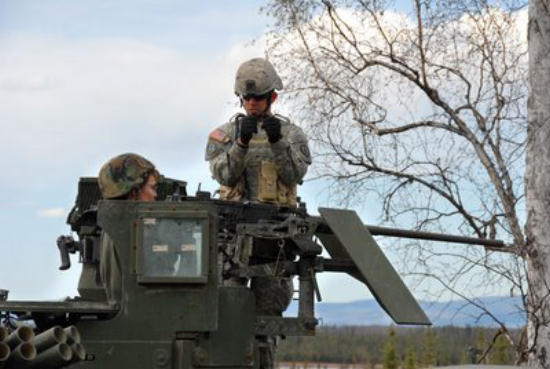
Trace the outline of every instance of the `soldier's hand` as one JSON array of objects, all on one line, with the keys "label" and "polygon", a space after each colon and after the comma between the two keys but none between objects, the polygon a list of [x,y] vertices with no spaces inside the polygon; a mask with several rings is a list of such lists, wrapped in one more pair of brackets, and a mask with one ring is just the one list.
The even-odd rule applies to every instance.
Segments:
[{"label": "soldier's hand", "polygon": [[240,140],[243,145],[248,145],[254,133],[257,133],[257,124],[258,120],[257,117],[249,116],[244,116],[239,119],[240,125],[240,137],[239,135]]},{"label": "soldier's hand", "polygon": [[263,127],[266,132],[268,139],[270,143],[274,143],[280,140],[282,136],[281,133],[281,123],[279,119],[274,116],[267,116],[263,121]]}]

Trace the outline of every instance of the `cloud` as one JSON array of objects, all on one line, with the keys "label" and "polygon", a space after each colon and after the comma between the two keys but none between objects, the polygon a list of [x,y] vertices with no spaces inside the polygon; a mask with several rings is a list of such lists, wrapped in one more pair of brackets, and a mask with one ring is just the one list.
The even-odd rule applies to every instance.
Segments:
[{"label": "cloud", "polygon": [[[76,262],[69,273],[59,274],[55,240],[58,235],[70,232],[64,221],[67,211],[74,203],[79,177],[96,175],[103,161],[123,152],[135,152],[150,158],[166,176],[188,181],[189,193],[193,194],[200,181],[203,190],[213,191],[216,187],[203,156],[208,132],[221,124],[239,108],[233,93],[233,79],[237,66],[248,57],[263,54],[262,46],[257,44],[257,49],[246,47],[238,42],[209,52],[182,50],[149,42],[114,38],[77,40],[30,35],[0,34],[0,120],[4,132],[0,137],[0,162],[7,180],[0,182],[0,191],[8,195],[0,204],[0,219],[6,231],[0,249],[7,250],[10,263],[0,271],[0,287],[11,290],[10,298],[21,299],[55,298],[67,294],[75,295],[80,269]],[[32,275],[41,274],[40,281],[19,277]],[[34,232],[25,232],[31,218]]]},{"label": "cloud", "polygon": [[52,218],[62,218],[66,217],[67,213],[66,209],[60,208],[51,208],[49,209],[37,210],[37,215],[41,217]]},{"label": "cloud", "polygon": [[[208,133],[218,125],[223,123],[240,108],[233,92],[233,81],[238,65],[249,58],[264,55],[264,39],[260,38],[253,45],[246,41],[238,41],[208,52],[184,50],[148,41],[116,38],[90,39],[59,38],[28,34],[0,34],[0,118],[5,134],[0,135],[0,164],[8,181],[0,182],[0,191],[11,195],[0,203],[0,210],[9,209],[1,219],[8,234],[0,244],[0,249],[10,249],[11,264],[0,271],[0,287],[12,290],[10,298],[38,299],[74,295],[80,269],[74,258],[71,270],[61,273],[57,270],[59,257],[55,250],[55,239],[60,234],[70,232],[64,221],[68,210],[73,205],[79,176],[96,176],[102,163],[121,152],[137,152],[152,160],[164,175],[188,181],[188,193],[193,194],[200,181],[203,190],[213,191],[219,186],[211,179],[208,166],[204,159],[204,149]],[[32,217],[36,231],[31,233],[22,231]],[[38,270],[41,276],[40,280],[21,279],[19,275],[36,275]],[[284,108],[277,104],[277,111],[285,113]]]},{"label": "cloud", "polygon": [[[213,54],[194,54],[135,40],[88,40],[84,42],[25,36],[5,37],[0,39],[3,57],[0,61],[0,121],[10,133],[0,138],[0,164],[8,170],[12,183],[27,184],[29,174],[41,177],[51,177],[52,169],[65,179],[76,174],[73,168],[79,168],[81,174],[95,174],[101,163],[108,158],[123,151],[133,151],[146,154],[155,153],[156,159],[188,166],[193,162],[204,164],[202,151],[209,131],[220,124],[238,108],[232,89],[235,69],[245,57],[241,46]],[[262,53],[248,51],[252,56]]]}]

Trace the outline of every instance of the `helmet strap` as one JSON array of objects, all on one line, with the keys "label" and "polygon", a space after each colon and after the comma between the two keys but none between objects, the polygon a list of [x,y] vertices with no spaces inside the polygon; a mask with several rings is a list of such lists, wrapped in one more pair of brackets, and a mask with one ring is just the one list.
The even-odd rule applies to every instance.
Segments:
[{"label": "helmet strap", "polygon": [[240,107],[243,108],[243,99],[241,95],[237,93],[235,93],[238,98],[240,103]]},{"label": "helmet strap", "polygon": [[265,109],[262,115],[263,117],[267,116],[267,112],[270,111],[270,110],[272,103],[273,90],[272,90],[268,92],[266,97],[267,101],[267,104]]}]

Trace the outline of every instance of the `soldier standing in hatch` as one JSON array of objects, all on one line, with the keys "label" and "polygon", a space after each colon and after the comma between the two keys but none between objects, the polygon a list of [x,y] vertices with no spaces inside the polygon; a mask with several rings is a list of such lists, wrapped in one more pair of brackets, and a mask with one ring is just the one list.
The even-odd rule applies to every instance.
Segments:
[{"label": "soldier standing in hatch", "polygon": [[[282,81],[269,61],[261,58],[255,58],[242,63],[237,71],[234,89],[246,114],[239,113],[210,133],[206,153],[206,159],[209,163],[213,177],[220,183],[220,199],[226,200],[271,203],[286,206],[297,206],[297,185],[301,184],[311,160],[307,138],[299,127],[290,122],[288,118],[272,113],[271,108],[278,96],[276,91],[283,88]],[[256,310],[259,315],[273,315],[280,316],[290,303],[293,291],[291,278],[280,276],[276,270],[273,276],[252,278],[251,286],[256,298]],[[269,240],[255,241],[250,264],[257,264],[274,257],[279,259],[279,249]],[[260,350],[260,368],[272,368],[275,343],[274,337],[262,337],[263,346]]]},{"label": "soldier standing in hatch", "polygon": [[238,68],[234,89],[246,113],[233,116],[230,121],[217,128],[210,134],[206,151],[206,158],[210,163],[210,168],[213,176],[220,184],[220,199],[239,201],[245,200],[295,206],[297,185],[301,184],[311,160],[307,139],[302,130],[284,117],[271,112],[271,108],[278,96],[276,91],[283,88],[282,82],[271,63],[261,58],[254,58],[244,63]]}]

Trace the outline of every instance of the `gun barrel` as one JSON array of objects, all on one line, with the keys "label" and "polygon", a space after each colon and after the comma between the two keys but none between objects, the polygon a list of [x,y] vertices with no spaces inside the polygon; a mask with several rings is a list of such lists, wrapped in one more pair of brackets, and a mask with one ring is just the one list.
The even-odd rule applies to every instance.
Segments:
[{"label": "gun barrel", "polygon": [[454,243],[473,244],[501,248],[505,247],[504,241],[499,240],[495,240],[471,237],[444,234],[421,231],[415,231],[400,229],[368,225],[365,226],[371,234],[392,237],[396,237],[427,240],[451,242]]},{"label": "gun barrel", "polygon": [[[365,225],[366,229],[373,235],[404,238],[428,240],[467,244],[480,245],[496,248],[507,248],[504,242],[500,240],[496,240],[472,237],[445,234],[421,231],[416,231],[394,228],[369,225]],[[321,233],[332,233],[322,217],[312,217],[321,223],[317,231]]]}]

